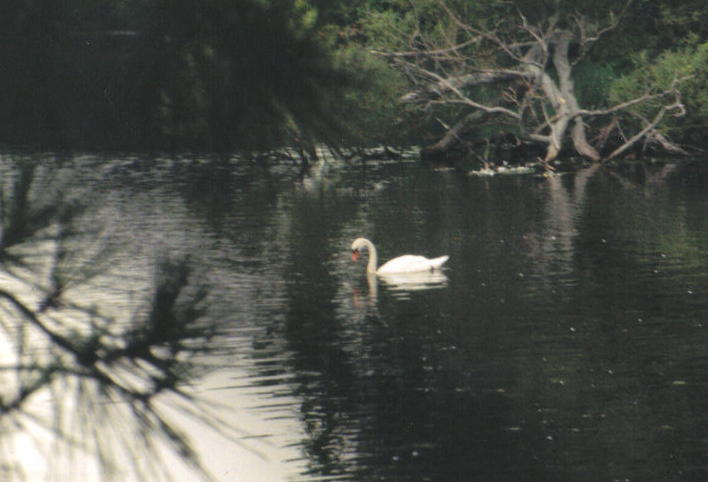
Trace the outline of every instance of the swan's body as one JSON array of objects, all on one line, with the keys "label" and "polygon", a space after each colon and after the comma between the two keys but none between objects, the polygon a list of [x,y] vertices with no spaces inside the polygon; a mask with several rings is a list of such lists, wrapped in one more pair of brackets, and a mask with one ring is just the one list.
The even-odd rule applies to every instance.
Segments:
[{"label": "swan's body", "polygon": [[397,273],[414,273],[439,269],[450,258],[447,255],[431,259],[416,255],[404,255],[390,260],[377,269],[377,252],[375,247],[372,242],[364,238],[358,238],[352,244],[352,260],[358,260],[362,249],[366,249],[369,254],[369,258],[367,266],[367,273],[373,273],[383,275]]}]

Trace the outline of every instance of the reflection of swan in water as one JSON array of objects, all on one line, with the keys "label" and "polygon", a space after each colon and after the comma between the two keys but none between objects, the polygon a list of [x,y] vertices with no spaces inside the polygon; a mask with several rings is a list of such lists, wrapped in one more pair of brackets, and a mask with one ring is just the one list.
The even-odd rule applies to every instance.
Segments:
[{"label": "reflection of swan in water", "polygon": [[369,260],[367,266],[367,273],[381,275],[409,273],[424,273],[439,270],[442,265],[450,258],[447,255],[431,259],[415,255],[406,255],[400,256],[389,261],[377,269],[377,252],[375,247],[372,242],[364,238],[358,238],[352,244],[352,260],[357,261],[361,254],[361,250],[366,249],[369,254]]},{"label": "reflection of swan in water", "polygon": [[[377,302],[378,296],[379,280],[386,289],[397,297],[405,297],[408,292],[419,291],[443,288],[447,286],[448,280],[447,276],[440,270],[432,270],[407,273],[383,274],[378,275],[371,273],[367,273],[368,297],[370,306],[373,306]],[[354,301],[356,305],[364,306],[365,302],[357,290],[354,294]]]}]

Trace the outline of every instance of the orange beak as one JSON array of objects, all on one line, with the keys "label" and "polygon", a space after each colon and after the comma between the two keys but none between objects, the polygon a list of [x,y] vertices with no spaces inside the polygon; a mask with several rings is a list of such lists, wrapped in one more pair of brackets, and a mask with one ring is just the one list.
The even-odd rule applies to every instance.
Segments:
[{"label": "orange beak", "polygon": [[360,257],[360,252],[357,250],[353,250],[352,253],[352,261],[358,261],[358,260]]}]

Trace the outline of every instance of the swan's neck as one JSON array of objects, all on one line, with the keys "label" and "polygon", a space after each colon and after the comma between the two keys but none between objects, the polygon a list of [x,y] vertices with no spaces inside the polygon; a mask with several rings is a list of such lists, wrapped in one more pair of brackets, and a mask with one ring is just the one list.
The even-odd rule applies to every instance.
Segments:
[{"label": "swan's neck", "polygon": [[376,273],[377,269],[377,252],[375,246],[371,242],[367,240],[368,257],[367,272],[371,274]]},{"label": "swan's neck", "polygon": [[375,301],[377,298],[377,289],[378,283],[377,276],[373,273],[367,273],[367,278],[369,290],[369,299]]}]

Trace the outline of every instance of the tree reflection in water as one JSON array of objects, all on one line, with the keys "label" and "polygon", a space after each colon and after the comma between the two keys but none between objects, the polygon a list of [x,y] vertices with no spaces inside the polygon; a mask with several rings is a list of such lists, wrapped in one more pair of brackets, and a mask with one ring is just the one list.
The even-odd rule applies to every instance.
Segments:
[{"label": "tree reflection in water", "polygon": [[[50,169],[31,162],[18,163],[9,168],[2,166],[0,242],[0,386],[0,457],[2,480],[20,480],[27,477],[28,465],[41,464],[47,472],[70,478],[86,470],[103,479],[132,477],[141,480],[169,480],[176,458],[205,478],[209,478],[190,442],[164,410],[190,416],[232,438],[240,435],[216,415],[215,408],[186,391],[183,387],[210,369],[203,356],[219,349],[219,334],[205,311],[206,287],[197,283],[189,259],[175,259],[164,253],[156,262],[151,281],[107,275],[119,248],[111,240],[110,233],[94,226],[94,232],[87,232],[78,222],[87,209],[86,193],[69,196],[70,189],[62,189],[61,169]],[[40,459],[27,460],[25,442],[29,439]],[[119,309],[112,302],[119,291],[129,302]],[[86,463],[88,453],[96,463]]]}]

